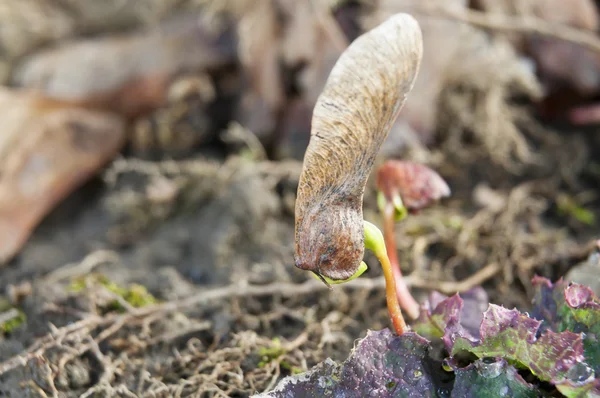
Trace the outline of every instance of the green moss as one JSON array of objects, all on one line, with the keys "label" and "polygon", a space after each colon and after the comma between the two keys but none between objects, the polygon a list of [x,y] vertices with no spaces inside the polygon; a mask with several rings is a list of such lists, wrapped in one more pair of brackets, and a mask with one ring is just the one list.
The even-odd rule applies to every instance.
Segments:
[{"label": "green moss", "polygon": [[134,307],[138,308],[153,304],[157,302],[156,298],[149,292],[145,286],[137,284],[131,284],[122,296],[126,301]]},{"label": "green moss", "polygon": [[85,278],[77,278],[73,280],[72,280],[70,285],[68,286],[67,290],[74,293],[77,293],[83,290],[86,286],[86,282]]},{"label": "green moss", "polygon": [[596,221],[594,213],[585,208],[578,204],[574,198],[570,196],[562,194],[558,196],[557,201],[558,210],[561,215],[567,215],[586,225],[595,225]]},{"label": "green moss", "polygon": [[[87,276],[74,279],[69,287],[70,292],[78,293],[88,286],[99,285],[120,296],[133,307],[138,308],[153,304],[155,304],[158,300],[149,292],[145,286],[137,284],[131,284],[126,287],[123,287],[110,280],[105,276],[101,274],[92,274]],[[114,301],[109,304],[108,309],[122,311],[124,310],[123,306],[117,301]]]},{"label": "green moss", "polygon": [[261,360],[258,365],[261,369],[263,367],[272,361],[278,358],[286,353],[286,351],[283,347],[282,349],[280,341],[277,337],[272,340],[273,345],[269,347],[264,347],[259,349],[258,355],[260,356]]},{"label": "green moss", "polygon": [[300,368],[296,366],[291,365],[288,361],[282,360],[280,363],[281,367],[287,370],[292,374],[299,374],[303,372],[304,371]]},{"label": "green moss", "polygon": [[[259,349],[258,354],[260,358],[260,362],[258,363],[258,367],[261,368],[265,366],[274,360],[276,360],[286,354],[287,350],[282,347],[279,338],[273,338],[271,347],[264,347]],[[282,368],[288,370],[292,374],[298,374],[304,371],[300,368],[293,365],[284,359],[283,359],[278,363]]]},{"label": "green moss", "polygon": [[21,326],[26,322],[26,317],[25,313],[20,310],[16,310],[18,311],[18,315],[11,319],[0,324],[0,333],[5,334],[10,333]]}]

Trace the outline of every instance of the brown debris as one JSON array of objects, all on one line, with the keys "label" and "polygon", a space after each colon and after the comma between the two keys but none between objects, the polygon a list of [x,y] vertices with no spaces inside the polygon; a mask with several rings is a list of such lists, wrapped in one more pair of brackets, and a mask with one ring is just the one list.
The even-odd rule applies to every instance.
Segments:
[{"label": "brown debris", "polygon": [[[282,0],[261,0],[241,13],[242,7],[235,12],[243,14],[239,19],[238,28],[240,56],[248,89],[244,90],[235,119],[267,142],[270,135],[277,145],[281,145],[285,138],[274,132],[283,124],[284,128],[289,112],[294,113],[297,104],[294,99],[286,98],[289,83],[284,72],[291,72],[301,96],[311,110],[317,99],[334,64],[348,44],[346,37],[332,14],[331,6],[323,0],[298,1]],[[301,132],[293,132],[292,139],[300,141],[309,136]]]},{"label": "brown debris", "polygon": [[[135,120],[130,132],[129,142],[132,153],[136,156],[143,157],[160,157],[160,155],[183,156],[192,152],[200,144],[208,140],[212,129],[212,125],[208,107],[215,99],[217,95],[215,86],[207,74],[190,74],[177,77],[168,86],[166,104],[147,116]],[[163,91],[160,97],[164,97]]]}]

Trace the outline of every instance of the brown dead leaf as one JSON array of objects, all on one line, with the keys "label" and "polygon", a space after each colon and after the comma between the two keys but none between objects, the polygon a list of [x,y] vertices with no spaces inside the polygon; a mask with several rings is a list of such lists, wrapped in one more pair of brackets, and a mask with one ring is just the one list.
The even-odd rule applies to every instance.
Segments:
[{"label": "brown dead leaf", "polygon": [[235,62],[236,52],[236,41],[230,30],[217,33],[205,24],[198,13],[177,15],[152,29],[124,35],[69,42],[36,54],[24,60],[13,75],[13,84],[38,89],[52,97],[77,102],[90,107],[109,110],[132,117],[156,108],[166,100],[170,80],[176,73],[193,70],[202,71]]},{"label": "brown dead leaf", "polygon": [[277,151],[275,155],[279,158],[292,158],[298,160],[302,160],[306,149],[309,143],[310,135],[311,119],[314,103],[310,103],[303,99],[296,99],[289,102],[287,107],[284,110],[282,118],[281,129],[278,133],[279,142],[277,147]]},{"label": "brown dead leaf", "polygon": [[[324,0],[261,0],[242,12],[238,7],[237,12],[241,14],[238,31],[240,38],[240,56],[247,73],[251,89],[244,94],[236,118],[240,122],[260,137],[270,134],[289,119],[290,113],[294,114],[298,104],[296,99],[292,99],[293,104],[286,100],[286,77],[282,71],[288,72],[294,79],[293,85],[300,91],[300,95],[308,108],[313,107],[324,86],[330,72],[341,53],[348,45],[346,34],[332,13],[332,3]],[[308,135],[290,138],[308,141]],[[348,13],[342,13],[341,18],[348,18]],[[305,129],[291,134],[304,134]],[[280,142],[287,138],[275,137]],[[283,148],[282,152],[286,152],[288,148]]]},{"label": "brown dead leaf", "polygon": [[0,93],[0,117],[3,129],[0,135],[0,263],[11,259],[20,249],[38,223],[53,207],[93,174],[116,154],[124,143],[125,137],[124,123],[122,119],[114,115],[86,110],[67,103],[47,99],[32,93],[3,89]]},{"label": "brown dead leaf", "polygon": [[49,2],[41,2],[37,0],[4,0],[0,6],[0,58],[12,59],[24,54],[36,46],[66,37],[74,31],[75,25],[65,9]]},{"label": "brown dead leaf", "polygon": [[[327,9],[317,8],[307,15],[304,21],[300,19],[300,13],[296,13],[294,19],[297,31],[291,30],[287,31],[286,39],[287,45],[298,58],[295,64],[291,55],[286,58],[289,65],[297,65],[303,62],[305,66],[299,75],[298,79],[303,98],[307,101],[310,107],[314,106],[334,65],[347,45],[348,41],[342,43],[334,38],[340,36],[345,37],[336,19],[327,19],[320,24],[316,21],[315,12],[323,14],[330,11]],[[302,57],[297,56],[301,55],[295,50],[299,49],[295,44],[300,34],[304,43]],[[326,29],[337,31],[334,37]],[[305,33],[301,34],[302,29]],[[323,24],[327,24],[328,28]]]},{"label": "brown dead leaf", "polygon": [[283,62],[289,70],[298,70],[295,83],[299,91],[299,97],[288,100],[282,111],[280,128],[277,133],[277,156],[282,157],[290,156],[301,161],[308,144],[310,135],[310,123],[312,111],[334,65],[349,42],[348,38],[357,32],[350,32],[350,20],[357,20],[355,10],[348,7],[340,7],[333,14],[327,1],[315,0],[296,2],[289,0],[280,0],[287,21],[281,42]]},{"label": "brown dead leaf", "polygon": [[167,15],[181,8],[184,2],[177,0],[146,0],[142,3],[138,0],[101,1],[93,0],[71,0],[51,1],[29,0],[3,0],[0,4],[0,59],[13,60],[30,52],[37,47],[76,36],[82,33],[113,32],[125,29],[132,29],[144,24],[154,23]]},{"label": "brown dead leaf", "polygon": [[[600,56],[578,44],[532,34],[511,34],[512,41],[535,60],[539,73],[551,89],[565,82],[584,95],[596,94],[600,88]],[[593,0],[533,0],[529,1],[509,0],[478,0],[478,6],[487,12],[515,16],[534,16],[559,25],[567,25],[587,31],[596,32],[600,25],[598,10]]]},{"label": "brown dead leaf", "polygon": [[265,133],[270,133],[274,130],[278,111],[284,100],[283,84],[280,67],[280,51],[279,42],[281,25],[272,0],[258,0],[242,14],[237,27],[238,35],[240,39],[239,48],[239,56],[246,73],[248,87],[243,96],[238,113],[237,120],[259,136]]}]

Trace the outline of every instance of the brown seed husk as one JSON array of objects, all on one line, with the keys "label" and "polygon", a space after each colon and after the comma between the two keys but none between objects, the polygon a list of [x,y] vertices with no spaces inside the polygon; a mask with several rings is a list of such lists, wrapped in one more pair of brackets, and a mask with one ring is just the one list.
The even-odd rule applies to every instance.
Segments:
[{"label": "brown seed husk", "polygon": [[357,271],[364,254],[364,239],[362,205],[365,186],[376,156],[415,81],[422,57],[422,36],[418,22],[409,14],[396,14],[375,28],[356,39],[345,51],[336,63],[318,100],[313,113],[310,143],[306,152],[298,190],[296,209],[295,262],[297,267],[315,272],[334,280],[347,279]]}]

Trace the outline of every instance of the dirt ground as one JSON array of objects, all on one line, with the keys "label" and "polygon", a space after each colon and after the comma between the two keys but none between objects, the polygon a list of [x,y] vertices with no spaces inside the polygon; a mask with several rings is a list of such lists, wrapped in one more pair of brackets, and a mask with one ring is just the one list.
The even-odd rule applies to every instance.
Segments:
[{"label": "dirt ground", "polygon": [[[0,334],[0,397],[189,397],[243,397],[270,389],[285,375],[307,370],[324,359],[344,360],[358,337],[389,326],[381,270],[370,253],[366,259],[370,267],[362,278],[329,291],[319,282],[293,266],[294,201],[301,167],[302,141],[282,155],[273,150],[272,142],[228,121],[230,99],[213,102],[211,110],[191,108],[176,123],[197,126],[207,120],[212,132],[183,154],[157,148],[142,157],[131,142],[98,174],[72,193],[46,216],[17,256],[0,269],[0,288],[7,292],[0,300],[0,314],[13,307],[19,311],[16,325]],[[482,283],[492,302],[525,310],[529,309],[531,277],[536,274],[556,280],[587,258],[598,235],[593,218],[600,219],[599,157],[600,139],[595,129],[542,120],[535,105],[521,92],[494,97],[493,82],[483,78],[446,84],[440,95],[434,138],[425,144],[411,143],[392,156],[425,162],[441,174],[451,187],[452,197],[396,225],[399,256],[409,285],[421,301],[434,289],[448,295]],[[370,181],[365,198],[365,219],[380,225],[374,181]],[[159,108],[162,115],[177,106],[169,105]],[[158,110],[143,118],[156,121]],[[100,23],[90,35],[104,31]],[[505,142],[515,145],[503,150]]]}]

